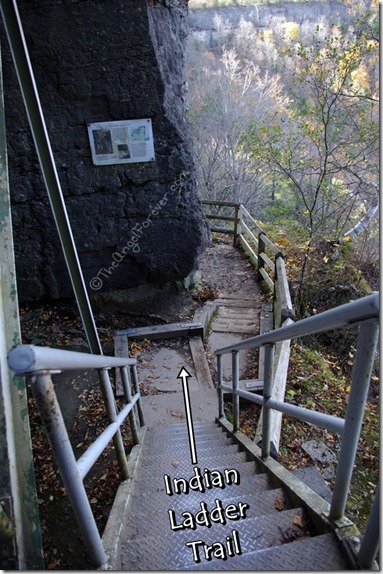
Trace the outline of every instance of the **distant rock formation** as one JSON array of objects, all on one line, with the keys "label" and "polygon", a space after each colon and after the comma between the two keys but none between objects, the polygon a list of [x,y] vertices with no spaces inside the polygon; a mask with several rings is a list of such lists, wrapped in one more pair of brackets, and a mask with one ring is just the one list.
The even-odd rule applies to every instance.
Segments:
[{"label": "distant rock formation", "polygon": [[[183,280],[196,269],[198,257],[207,242],[208,229],[197,193],[191,138],[185,112],[184,48],[188,30],[187,0],[116,0],[69,2],[62,0],[29,1],[19,0],[18,5],[72,228],[89,291],[108,291],[146,284],[162,284]],[[19,297],[21,301],[73,296],[73,293],[40,170],[4,30],[1,30],[8,152]],[[96,166],[92,161],[87,127],[89,123],[135,119],[148,118],[152,121],[155,157],[152,162]]]},{"label": "distant rock formation", "polygon": [[345,4],[336,0],[323,1],[319,0],[308,1],[266,2],[254,3],[253,5],[212,8],[201,8],[190,10],[189,19],[190,29],[195,39],[199,40],[208,48],[213,48],[217,39],[218,31],[216,25],[216,17],[220,16],[221,22],[220,33],[229,32],[239,26],[241,20],[250,22],[257,28],[269,27],[272,23],[272,19],[278,17],[301,24],[305,22],[317,23],[321,17],[330,22],[344,21],[347,16],[347,10]]}]

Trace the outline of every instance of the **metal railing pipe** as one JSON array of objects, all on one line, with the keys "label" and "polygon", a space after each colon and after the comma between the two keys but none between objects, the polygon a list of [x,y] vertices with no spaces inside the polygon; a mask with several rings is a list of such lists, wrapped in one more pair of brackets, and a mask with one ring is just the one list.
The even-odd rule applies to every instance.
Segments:
[{"label": "metal railing pipe", "polygon": [[[99,376],[101,381],[107,415],[110,423],[114,423],[118,420],[115,405],[113,390],[110,381],[108,371],[105,367],[99,371]],[[123,440],[119,427],[113,437],[113,441],[120,470],[123,479],[129,478],[129,473],[127,460]]]},{"label": "metal railing pipe", "polygon": [[360,566],[364,569],[372,569],[379,548],[380,530],[380,484],[378,487],[375,497],[372,509],[370,514],[357,558]]},{"label": "metal railing pipe", "polygon": [[239,388],[239,353],[236,351],[232,351],[232,382],[233,386],[232,390],[233,394],[232,396],[233,410],[233,431],[238,433],[239,429],[239,397],[237,392]]},{"label": "metal railing pipe", "polygon": [[279,411],[285,414],[314,425],[331,431],[341,435],[343,434],[345,421],[342,419],[335,416],[308,409],[280,401],[270,398],[266,403],[269,408]]},{"label": "metal railing pipe", "polygon": [[77,461],[77,467],[80,473],[82,479],[84,479],[87,474],[99,457],[126,418],[128,414],[130,414],[140,395],[135,395],[130,403],[125,405],[118,415],[116,421],[108,426],[87,449],[80,457]]},{"label": "metal railing pipe", "polygon": [[224,399],[222,386],[223,382],[222,356],[218,354],[217,359],[217,373],[218,383],[217,387],[218,399],[218,404],[219,418],[223,418],[224,416]]},{"label": "metal railing pipe", "polygon": [[[125,397],[128,404],[132,402],[132,396],[131,389],[128,372],[126,366],[121,369],[121,376]],[[132,435],[133,443],[135,445],[139,443],[139,437],[137,427],[136,419],[134,409],[131,409],[129,413],[129,418]]]},{"label": "metal railing pipe", "polygon": [[120,358],[97,355],[31,345],[17,345],[10,350],[8,354],[8,366],[15,372],[19,374],[32,374],[41,371],[53,371],[86,369],[100,369],[114,367],[122,367],[128,365],[135,365],[137,360],[130,358]]},{"label": "metal railing pipe", "polygon": [[303,336],[315,334],[320,332],[337,328],[342,328],[375,317],[379,317],[379,293],[374,293],[361,299],[347,303],[338,307],[301,320],[295,323],[245,340],[239,343],[218,349],[213,353],[218,354],[224,354],[236,351],[259,347],[265,344],[278,342]]},{"label": "metal railing pipe", "polygon": [[362,424],[375,355],[379,331],[379,320],[374,318],[366,321],[360,325],[355,359],[353,369],[351,387],[345,419],[345,425],[338,462],[336,475],[329,516],[334,521],[342,518],[345,511],[353,470]]},{"label": "metal railing pipe", "polygon": [[76,518],[88,548],[91,559],[98,568],[106,565],[107,559],[87,495],[68,435],[49,372],[32,377],[31,386],[41,418],[44,422],[49,441],[56,458],[63,481]]},{"label": "metal railing pipe", "polygon": [[271,425],[271,411],[267,403],[268,399],[271,397],[273,384],[273,373],[274,345],[268,345],[265,345],[264,376],[264,385],[263,392],[264,404],[262,414],[262,457],[267,459],[270,455],[270,447]]},{"label": "metal railing pipe", "polygon": [[[267,402],[268,407],[281,412],[287,415],[331,431],[336,433],[342,435],[344,431],[344,420],[335,416],[322,413],[280,401],[270,398]],[[240,397],[242,397],[261,406],[266,405],[263,396],[240,389],[235,392]],[[220,387],[222,391],[232,392],[232,387],[223,384]]]},{"label": "metal railing pipe", "polygon": [[136,404],[137,408],[138,415],[139,421],[141,427],[145,425],[144,418],[141,403],[141,398],[139,384],[138,376],[137,371],[136,364],[130,366],[133,385],[133,387],[135,391],[135,393],[139,395],[139,398]]}]

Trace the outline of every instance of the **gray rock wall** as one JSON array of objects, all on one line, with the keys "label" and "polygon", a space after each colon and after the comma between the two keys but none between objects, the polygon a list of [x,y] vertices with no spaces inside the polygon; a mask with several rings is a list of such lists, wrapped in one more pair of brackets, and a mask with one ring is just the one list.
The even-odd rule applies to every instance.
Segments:
[{"label": "gray rock wall", "polygon": [[[18,4],[55,159],[86,282],[90,292],[129,288],[146,283],[161,284],[182,280],[196,268],[198,255],[205,248],[207,227],[197,194],[191,140],[184,107],[184,47],[188,29],[187,0],[168,1],[124,0],[19,0]],[[72,290],[33,143],[4,31],[1,30],[8,152],[19,297],[24,300],[72,296]],[[89,122],[152,118],[155,154],[155,162],[105,166],[93,166],[87,131]]]}]

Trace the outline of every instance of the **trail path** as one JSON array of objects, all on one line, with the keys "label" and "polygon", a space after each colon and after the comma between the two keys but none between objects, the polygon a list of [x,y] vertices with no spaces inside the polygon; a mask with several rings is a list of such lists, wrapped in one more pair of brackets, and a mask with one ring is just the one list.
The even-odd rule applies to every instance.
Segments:
[{"label": "trail path", "polygon": [[[227,242],[212,244],[201,257],[199,268],[203,292],[215,293],[216,298],[204,305],[214,311],[207,340],[203,343],[199,337],[167,339],[139,342],[132,347],[137,349],[138,372],[143,394],[143,407],[147,426],[172,423],[184,418],[184,401],[181,382],[177,377],[184,366],[190,374],[189,384],[194,420],[210,420],[217,413],[216,378],[216,362],[214,351],[218,348],[232,344],[259,333],[261,298],[253,267],[242,254]],[[256,353],[245,355],[243,351],[240,355],[240,378],[248,379],[257,377]],[[231,355],[226,355],[223,362],[224,381],[231,381]],[[190,306],[189,320],[198,322],[201,310],[194,302]],[[184,316],[180,318],[176,311],[172,316],[167,307],[167,320],[170,315],[172,321],[184,320]],[[178,296],[169,294],[169,301],[174,297],[174,310],[180,309]],[[161,309],[155,307],[150,311],[160,317]]]}]

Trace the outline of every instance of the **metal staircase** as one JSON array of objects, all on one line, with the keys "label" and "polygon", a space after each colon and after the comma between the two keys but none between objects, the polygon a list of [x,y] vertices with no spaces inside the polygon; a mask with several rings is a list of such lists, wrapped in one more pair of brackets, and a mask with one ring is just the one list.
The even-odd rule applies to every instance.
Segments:
[{"label": "metal staircase", "polygon": [[[364,298],[217,350],[217,389],[198,390],[192,394],[196,418],[208,416],[192,422],[190,405],[186,422],[166,422],[159,416],[151,424],[141,400],[135,359],[102,356],[26,345],[17,345],[8,353],[8,365],[16,373],[28,376],[70,500],[90,556],[96,568],[112,570],[323,570],[378,569],[375,560],[379,546],[379,486],[363,538],[345,514],[347,501],[379,333],[379,295],[375,293]],[[358,337],[345,419],[279,400],[274,398],[273,356],[276,345],[287,340],[330,329],[357,328]],[[338,433],[342,437],[333,492],[330,504],[271,457],[272,418],[277,411]],[[90,446],[76,459],[54,389],[51,377],[61,371],[97,369],[104,394],[109,423]],[[98,531],[83,480],[112,438],[122,478],[102,539]],[[263,395],[241,390],[239,383],[239,354],[242,350],[262,347],[266,350]],[[240,397],[262,406],[262,425],[260,445],[239,431]],[[117,411],[108,372],[113,366],[119,370],[125,398]],[[119,427],[128,416],[134,444],[127,459]],[[232,385],[223,380],[222,358],[225,354],[232,357]],[[232,423],[226,419],[224,409],[224,392],[232,393]],[[170,394],[162,406],[171,410],[175,394]],[[191,377],[183,367],[178,378]]]},{"label": "metal staircase", "polygon": [[[131,491],[130,503],[127,509],[128,522],[121,554],[121,570],[344,570],[350,568],[346,555],[333,532],[319,532],[304,509],[290,501],[284,488],[277,488],[266,473],[261,470],[250,454],[241,450],[216,423],[199,422],[194,425],[198,465],[192,465],[186,424],[172,424],[147,430]],[[173,479],[185,479],[174,484]],[[180,494],[173,492],[177,486]],[[182,492],[185,485],[189,492]]]}]

